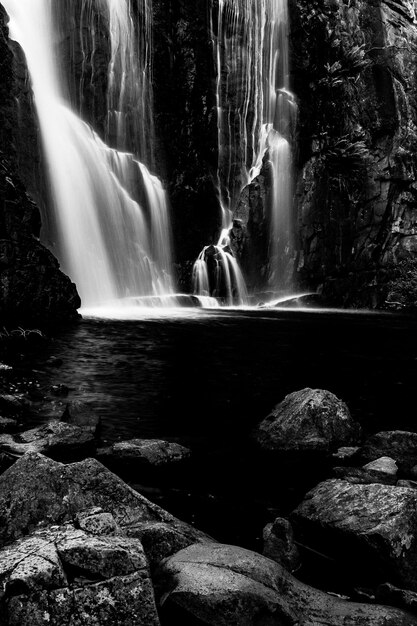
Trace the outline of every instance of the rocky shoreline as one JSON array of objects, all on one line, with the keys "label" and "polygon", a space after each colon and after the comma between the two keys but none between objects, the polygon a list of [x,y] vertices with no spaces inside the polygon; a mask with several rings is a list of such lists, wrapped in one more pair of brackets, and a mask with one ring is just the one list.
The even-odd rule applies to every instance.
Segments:
[{"label": "rocky shoreline", "polygon": [[[402,625],[417,624],[416,532],[417,500],[417,434],[390,430],[369,435],[353,420],[345,403],[326,390],[303,389],[288,395],[250,434],[251,464],[266,458],[270,469],[278,473],[301,465],[306,476],[319,468],[320,482],[306,493],[286,514],[271,519],[263,531],[263,549],[257,552],[242,546],[225,544],[167,512],[122,481],[134,475],[154,482],[194,472],[198,460],[193,450],[172,441],[134,439],[102,448],[99,437],[100,419],[80,405],[68,402],[60,418],[30,429],[17,425],[22,402],[12,394],[0,394],[1,429],[0,440],[0,622],[6,626],[140,624],[231,625],[336,624]],[[273,473],[268,476],[270,490],[274,491]]]}]

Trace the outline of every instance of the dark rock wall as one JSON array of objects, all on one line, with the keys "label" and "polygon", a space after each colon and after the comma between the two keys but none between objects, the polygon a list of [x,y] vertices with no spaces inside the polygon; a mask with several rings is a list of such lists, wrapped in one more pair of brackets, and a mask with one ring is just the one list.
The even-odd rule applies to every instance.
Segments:
[{"label": "dark rock wall", "polygon": [[217,147],[216,73],[211,27],[211,11],[217,0],[154,0],[154,92],[156,132],[159,140],[156,152],[161,158],[161,166],[166,168],[169,194],[173,209],[173,226],[177,257],[181,263],[194,261],[204,245],[212,243],[219,234],[220,210],[217,191],[214,183],[218,160]]},{"label": "dark rock wall", "polygon": [[[0,5],[0,98],[2,105],[0,109],[0,313],[0,321],[14,323],[29,321],[45,321],[55,319],[68,319],[77,317],[76,309],[80,306],[78,294],[70,279],[61,272],[57,260],[38,240],[41,225],[38,208],[28,196],[16,172],[24,173],[30,179],[36,179],[40,161],[34,157],[39,154],[34,115],[24,118],[25,111],[30,110],[31,96],[23,64],[15,63],[14,58],[21,58],[18,50],[15,57],[9,47],[5,12]],[[24,128],[32,129],[25,138]]]},{"label": "dark rock wall", "polygon": [[417,31],[415,3],[405,0],[327,0],[314,2],[302,0],[292,3],[293,84],[300,103],[297,195],[299,248],[298,275],[301,285],[319,288],[337,304],[360,306],[382,306],[387,296],[387,286],[397,262],[415,257],[417,249],[417,108],[416,55]]},{"label": "dark rock wall", "polygon": [[[320,289],[337,304],[359,306],[382,306],[386,301],[389,281],[395,274],[395,268],[415,259],[417,250],[417,109],[416,54],[417,32],[415,3],[407,0],[290,0],[292,60],[292,84],[299,103],[299,114],[295,168],[294,218],[297,222],[294,260],[294,279],[299,288]],[[215,182],[218,157],[216,100],[215,95],[216,75],[211,11],[215,14],[218,0],[153,0],[153,98],[155,129],[155,169],[166,182],[171,200],[176,256],[186,280],[194,259],[203,246],[214,241],[220,224],[219,201]],[[2,56],[2,85],[13,70],[12,89],[20,104],[17,110],[11,98],[3,98],[0,110],[2,144],[12,146],[13,159],[34,200],[47,200],[47,190],[40,174],[40,151],[27,75],[20,52],[14,48],[14,62],[7,49]],[[72,67],[68,88],[86,120],[94,120],[99,132],[104,131],[103,95],[106,91],[108,52],[105,47],[106,30],[96,15],[94,54],[82,59],[76,40],[91,48],[91,33],[73,21],[64,22],[59,43]],[[272,187],[268,167],[264,167],[259,177],[243,191],[235,216],[232,240],[250,286],[260,286],[267,273],[267,207]],[[60,7],[70,9],[70,0],[61,0]],[[81,96],[82,70],[87,88]],[[132,3],[140,21],[139,1]]]}]

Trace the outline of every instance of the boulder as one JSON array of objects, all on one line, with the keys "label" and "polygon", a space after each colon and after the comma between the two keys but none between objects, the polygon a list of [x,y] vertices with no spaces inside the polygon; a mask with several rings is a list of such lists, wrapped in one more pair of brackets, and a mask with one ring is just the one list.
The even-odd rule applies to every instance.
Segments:
[{"label": "boulder", "polygon": [[357,446],[343,446],[336,451],[332,454],[332,458],[339,462],[344,463],[348,463],[355,459],[360,448]]},{"label": "boulder", "polygon": [[95,451],[95,440],[93,434],[77,426],[58,421],[52,421],[46,424],[27,431],[15,434],[8,434],[0,435],[0,451],[10,456],[18,457],[28,452],[36,452],[44,454],[53,458],[59,458],[63,460],[75,460],[89,455]]},{"label": "boulder", "polygon": [[307,388],[287,395],[284,399],[260,424],[255,431],[255,439],[262,450],[284,453],[316,453],[326,454],[343,446],[347,446],[355,441],[358,429],[351,417],[347,405],[329,391]]},{"label": "boulder", "polygon": [[0,579],[3,591],[0,598],[0,619],[3,626],[60,626],[71,623],[75,626],[119,625],[157,626],[159,622],[146,557],[141,544],[137,539],[113,536],[95,536],[91,531],[87,533],[71,524],[43,529],[0,550]]},{"label": "boulder", "polygon": [[289,571],[293,572],[299,568],[301,564],[300,554],[294,541],[293,530],[289,521],[284,518],[276,518],[274,522],[267,525],[263,530],[263,555],[275,561],[280,564]]},{"label": "boulder", "polygon": [[359,455],[363,463],[373,461],[383,456],[388,456],[395,460],[400,471],[404,473],[409,473],[412,468],[417,464],[417,433],[402,431],[383,431],[370,436],[364,443],[359,452]]},{"label": "boulder", "polygon": [[87,404],[80,401],[72,401],[67,403],[63,415],[62,413],[61,421],[80,428],[95,435],[97,435],[100,425],[100,418]]},{"label": "boulder", "polygon": [[97,461],[93,459],[87,459],[81,462],[64,465],[37,453],[27,453],[0,477],[0,546],[5,544],[31,532],[40,524],[62,523],[73,519],[81,513],[99,508],[104,512],[111,514],[123,534],[143,540],[144,545],[149,543],[150,536],[156,541],[152,548],[154,557],[162,558],[179,549],[198,541],[210,541],[206,535],[174,517],[136,492]]},{"label": "boulder", "polygon": [[294,524],[297,538],[301,537],[304,543],[333,557],[339,559],[355,572],[358,578],[371,585],[388,581],[412,589],[417,589],[417,536],[415,531],[417,523],[417,492],[413,489],[377,484],[352,484],[344,480],[331,479],[320,484],[306,495],[304,500],[291,516],[291,520]]},{"label": "boulder", "polygon": [[370,469],[343,466],[333,468],[333,476],[353,484],[370,484],[377,483],[389,485],[393,485],[396,484],[396,476],[394,476]]},{"label": "boulder", "polygon": [[162,615],[174,605],[181,607],[184,613],[196,617],[200,623],[216,626],[248,626],[315,625],[338,626],[342,624],[360,626],[409,626],[417,624],[417,618],[400,610],[376,605],[370,605],[347,602],[301,583],[276,562],[243,548],[220,544],[201,544],[188,547],[162,562],[157,577],[158,587],[161,593]]},{"label": "boulder", "polygon": [[363,468],[364,470],[374,472],[388,478],[395,480],[397,475],[398,469],[396,462],[391,457],[384,456],[377,459],[366,464]]},{"label": "boulder", "polygon": [[138,469],[151,467],[156,468],[171,467],[175,465],[182,464],[190,459],[190,450],[178,443],[155,439],[133,439],[131,440],[114,443],[111,447],[98,451],[98,458],[104,463],[119,469]]}]

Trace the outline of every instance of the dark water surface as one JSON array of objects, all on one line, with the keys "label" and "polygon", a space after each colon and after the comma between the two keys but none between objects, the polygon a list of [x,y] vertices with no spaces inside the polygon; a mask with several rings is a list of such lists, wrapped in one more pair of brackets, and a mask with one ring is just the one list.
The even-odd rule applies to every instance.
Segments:
[{"label": "dark water surface", "polygon": [[[40,379],[68,385],[71,390],[71,398],[91,402],[103,418],[103,439],[109,441],[138,436],[201,438],[235,437],[265,416],[271,408],[288,393],[307,386],[329,389],[347,402],[354,417],[369,428],[397,427],[417,428],[414,405],[417,376],[417,320],[388,314],[305,311],[222,311],[216,312],[200,311],[185,317],[168,317],[127,321],[85,319],[73,327],[56,332],[44,352],[37,350],[34,356],[36,368],[44,372]],[[51,356],[62,358],[64,364],[58,370],[48,368],[46,361]]]},{"label": "dark water surface", "polygon": [[[351,312],[258,310],[254,311],[206,311],[184,312],[184,316],[167,316],[127,321],[88,319],[65,329],[49,331],[50,339],[25,356],[42,386],[65,383],[70,389],[68,400],[78,399],[90,404],[102,418],[102,439],[104,443],[136,437],[171,438],[189,445],[201,458],[200,467],[186,485],[173,486],[163,494],[150,490],[151,495],[174,513],[199,525],[220,539],[253,545],[248,537],[259,536],[263,523],[280,511],[281,491],[291,483],[290,476],[271,475],[253,459],[246,446],[250,430],[288,393],[307,386],[328,389],[346,401],[354,417],[370,432],[385,429],[417,429],[415,398],[417,375],[417,320],[399,315]],[[295,489],[292,500],[286,489],[286,507],[296,504],[300,493]],[[50,357],[58,357],[64,362],[58,369],[46,363]],[[56,399],[50,411],[58,412],[67,399]],[[131,477],[131,483],[140,482],[140,477]],[[309,467],[298,470],[310,474]]]}]

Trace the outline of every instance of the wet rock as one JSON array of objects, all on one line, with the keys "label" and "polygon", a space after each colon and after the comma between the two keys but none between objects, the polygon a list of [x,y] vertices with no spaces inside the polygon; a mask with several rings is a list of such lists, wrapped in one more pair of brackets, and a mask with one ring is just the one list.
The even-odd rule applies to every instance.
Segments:
[{"label": "wet rock", "polygon": [[128,576],[115,578],[101,582],[84,586],[59,589],[37,595],[25,596],[17,596],[10,598],[7,607],[5,626],[61,626],[66,623],[75,626],[117,626],[135,625],[140,626],[158,626],[159,622],[156,611],[152,588],[148,575],[144,572],[138,572]]},{"label": "wet rock", "polygon": [[299,624],[322,624],[328,626],[339,626],[344,623],[359,626],[409,626],[417,624],[417,618],[404,612],[386,607],[348,602],[314,589],[298,581],[277,563],[260,555],[238,547],[220,544],[202,545],[193,545],[177,553],[162,563],[158,575],[158,583],[162,596],[162,602],[167,613],[173,604],[183,608],[185,614],[192,615],[202,623],[217,626],[252,626],[256,624],[263,626]]},{"label": "wet rock", "polygon": [[395,481],[398,471],[398,467],[396,463],[392,458],[385,456],[370,462],[363,467],[364,470],[374,472],[380,474],[384,477],[391,479]]},{"label": "wet rock", "polygon": [[293,530],[289,521],[283,518],[277,518],[274,522],[267,525],[263,531],[263,555],[275,561],[291,572],[297,571],[301,564],[301,558],[297,547],[294,541]]},{"label": "wet rock", "polygon": [[4,200],[0,205],[0,222],[1,236],[0,259],[0,318],[11,324],[39,321],[66,319],[78,319],[77,309],[81,303],[74,284],[60,271],[58,262],[49,250],[42,245],[38,239],[39,229],[39,216],[38,209],[27,194],[11,164],[1,156],[0,179],[0,198]]},{"label": "wet rock", "polygon": [[358,428],[352,419],[346,404],[329,391],[306,388],[288,395],[257,428],[254,434],[256,441],[262,450],[285,453],[301,453],[305,452],[326,454],[342,446],[351,444],[357,435]]},{"label": "wet rock", "polygon": [[147,560],[140,541],[133,539],[115,536],[102,536],[98,537],[91,534],[87,534],[81,530],[74,530],[70,529],[55,537],[55,544],[59,558],[65,570],[72,573],[77,578],[84,577],[91,580],[100,580],[129,575],[138,570],[147,570]]},{"label": "wet rock", "polygon": [[[73,519],[78,514],[98,507],[107,513],[111,514],[123,533],[128,536],[141,538],[149,532],[149,524],[166,524],[170,533],[176,536],[176,546],[184,547],[198,541],[210,541],[206,535],[174,517],[133,490],[119,478],[94,459],[87,459],[81,462],[64,465],[39,454],[27,453],[0,476],[0,546],[30,532],[39,524],[61,523]],[[169,555],[172,541],[168,540],[164,543],[166,551],[161,547],[161,558]],[[162,531],[161,546],[164,539]]]},{"label": "wet rock", "polygon": [[30,593],[42,589],[56,589],[66,584],[67,580],[54,543],[55,536],[53,531],[32,536],[21,540],[5,548],[0,551],[0,579],[7,596],[25,593]]},{"label": "wet rock", "polygon": [[349,467],[342,466],[344,467],[337,467],[333,468],[333,473],[334,477],[344,480],[353,484],[367,484],[378,483],[388,485],[392,485],[396,484],[396,476],[394,476],[377,471],[373,471],[372,469],[367,470],[363,468]]},{"label": "wet rock", "polygon": [[182,446],[177,443],[154,439],[133,439],[128,441],[117,442],[109,448],[98,451],[98,458],[104,463],[119,468],[123,467],[127,469],[152,467],[159,468],[166,466],[171,467],[175,465],[182,464],[190,459],[190,451],[187,447]]},{"label": "wet rock", "polygon": [[388,605],[397,607],[416,614],[417,612],[417,593],[409,590],[401,589],[389,583],[384,583],[377,588],[376,595],[376,601]]},{"label": "wet rock", "polygon": [[408,480],[402,479],[403,480],[398,480],[396,484],[397,487],[402,487],[406,488],[417,489],[417,481]]},{"label": "wet rock", "polygon": [[116,522],[112,514],[104,511],[98,507],[90,510],[83,511],[75,516],[75,525],[85,532],[100,536],[103,535],[110,535],[121,534],[120,528]]},{"label": "wet rock", "polygon": [[65,460],[73,460],[82,458],[94,452],[95,448],[95,441],[93,435],[76,426],[57,421],[52,421],[47,424],[21,433],[11,435],[7,434],[0,436],[0,451],[12,456],[17,457],[29,452],[36,452],[44,454],[53,458],[59,458]]},{"label": "wet rock", "polygon": [[359,455],[363,462],[368,462],[373,461],[383,456],[388,456],[395,460],[401,472],[408,473],[417,462],[417,433],[402,431],[384,431],[373,435],[366,440],[360,449]]},{"label": "wet rock", "polygon": [[68,396],[69,390],[69,389],[66,385],[62,384],[57,384],[59,385],[55,385],[51,386],[50,391],[52,395],[59,397],[64,397]]},{"label": "wet rock", "polygon": [[345,446],[340,448],[332,454],[332,458],[339,462],[344,462],[348,463],[355,459],[360,448],[357,446]]},{"label": "wet rock", "polygon": [[62,421],[80,428],[97,436],[100,426],[100,417],[85,403],[78,401],[72,401],[67,403],[63,414],[61,418]]},{"label": "wet rock", "polygon": [[359,577],[369,584],[388,581],[411,589],[417,589],[417,537],[415,531],[417,520],[417,493],[412,489],[376,484],[352,484],[344,480],[331,479],[320,484],[306,495],[304,500],[291,516],[291,520],[295,526],[297,538],[301,537],[304,543],[333,557],[353,568]]},{"label": "wet rock", "polygon": [[0,551],[0,579],[2,583],[3,593],[0,598],[0,614],[3,626],[28,626],[49,624],[60,626],[64,623],[87,626],[100,624],[136,624],[146,626],[159,624],[145,553],[139,540],[122,537],[106,537],[87,534],[70,524],[54,526],[37,531],[32,536],[16,542]]}]

